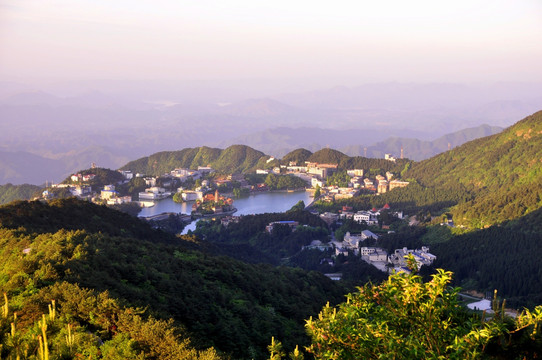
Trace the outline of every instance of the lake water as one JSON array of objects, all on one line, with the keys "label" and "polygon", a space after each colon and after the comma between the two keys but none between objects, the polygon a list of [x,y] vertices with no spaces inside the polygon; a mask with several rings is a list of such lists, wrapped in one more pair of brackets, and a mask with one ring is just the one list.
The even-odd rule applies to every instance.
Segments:
[{"label": "lake water", "polygon": [[[312,200],[309,192],[303,191],[298,192],[270,193],[268,192],[249,196],[238,199],[234,199],[234,206],[238,211],[233,215],[247,215],[264,213],[283,212],[288,210],[302,199],[307,206]],[[193,202],[183,203],[176,203],[170,198],[156,201],[154,206],[149,208],[143,208],[139,215],[144,217],[159,214],[165,212],[172,212],[190,214]],[[183,234],[190,230],[195,230],[195,226],[196,220],[185,227]]]}]

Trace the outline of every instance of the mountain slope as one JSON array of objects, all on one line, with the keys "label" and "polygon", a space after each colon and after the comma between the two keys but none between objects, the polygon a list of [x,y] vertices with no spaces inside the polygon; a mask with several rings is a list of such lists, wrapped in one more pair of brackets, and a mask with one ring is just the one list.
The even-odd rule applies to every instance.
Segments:
[{"label": "mountain slope", "polygon": [[25,152],[12,152],[0,151],[0,184],[9,183],[20,184],[25,182],[35,184],[43,184],[48,181],[58,180],[66,175],[66,168],[62,161],[50,159]]},{"label": "mountain slope", "polygon": [[39,193],[42,188],[38,186],[29,184],[15,185],[9,183],[5,185],[0,185],[0,205],[8,203],[15,200],[29,200],[34,196]]},{"label": "mountain slope", "polygon": [[[102,293],[107,290],[107,296],[117,302],[133,307],[148,308],[147,312],[160,319],[173,318],[176,330],[188,335],[199,350],[212,346],[236,358],[265,358],[271,336],[281,339],[291,348],[295,343],[306,344],[308,340],[304,331],[304,319],[316,314],[327,301],[336,303],[342,300],[343,288],[322,275],[291,268],[276,268],[265,264],[250,265],[222,256],[215,256],[201,250],[202,246],[192,237],[178,237],[154,230],[140,220],[104,207],[72,199],[48,202],[18,202],[0,208],[0,278],[0,291],[7,292],[14,303],[26,308],[34,305],[34,312],[26,311],[19,314],[19,322],[28,322],[47,309],[46,299],[56,299],[61,309],[73,307],[66,299],[73,296],[73,284]],[[110,329],[99,334],[101,340],[108,340],[115,332],[118,312],[109,313]],[[87,323],[92,321],[93,314],[100,314],[110,301],[103,304],[99,303],[87,318]],[[89,307],[85,300],[81,307]],[[38,310],[43,304],[45,310]]]},{"label": "mountain slope", "polygon": [[516,218],[542,207],[542,112],[537,112],[506,129],[501,133],[472,141],[452,150],[412,166],[407,176],[417,179],[423,186],[437,188],[462,187],[474,196],[472,200],[455,206],[452,210],[456,224],[481,227]]},{"label": "mountain slope", "polygon": [[308,161],[312,154],[312,152],[308,150],[303,148],[299,148],[292,151],[287,154],[281,159],[283,163],[287,164],[290,162],[294,162],[298,164],[299,166],[303,165],[305,161]]},{"label": "mountain slope", "polygon": [[204,147],[192,148],[188,148],[178,151],[168,151],[156,153],[149,156],[132,161],[122,167],[121,170],[130,170],[135,173],[141,173],[149,175],[160,175],[167,173],[176,168],[186,168],[197,169],[198,166],[210,166],[217,171],[230,174],[234,173],[245,172],[264,166],[266,160],[270,158],[263,153],[243,145],[233,145],[223,150],[215,148]]},{"label": "mountain slope", "polygon": [[348,156],[337,150],[332,149],[328,148],[325,148],[320,150],[313,153],[307,160],[311,162],[321,163],[338,164],[345,160],[349,158]]}]

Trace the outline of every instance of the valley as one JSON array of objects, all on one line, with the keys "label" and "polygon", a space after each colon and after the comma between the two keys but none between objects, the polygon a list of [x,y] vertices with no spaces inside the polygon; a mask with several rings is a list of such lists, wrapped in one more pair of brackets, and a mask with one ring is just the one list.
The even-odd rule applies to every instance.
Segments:
[{"label": "valley", "polygon": [[[499,133],[467,143],[420,162],[387,153],[384,158],[353,157],[328,147],[314,152],[299,148],[278,159],[246,146],[236,145],[224,149],[203,147],[161,152],[128,162],[118,170],[95,167],[73,173],[61,183],[47,188],[24,188],[39,200],[12,202],[0,208],[0,228],[2,232],[2,289],[9,295],[5,303],[19,310],[22,323],[31,323],[35,313],[28,309],[33,302],[50,303],[54,294],[62,311],[69,311],[74,296],[99,304],[105,301],[128,317],[112,320],[123,335],[102,329],[99,336],[112,345],[130,338],[152,350],[152,337],[140,338],[131,327],[144,319],[131,313],[146,306],[144,327],[151,327],[154,321],[173,320],[171,331],[183,335],[170,337],[168,352],[191,352],[195,356],[247,358],[265,358],[270,337],[278,339],[289,350],[300,344],[312,348],[303,328],[303,320],[315,315],[327,301],[338,304],[357,287],[399,277],[432,281],[442,268],[454,272],[446,282],[498,302],[506,298],[507,314],[523,308],[534,309],[542,300],[539,263],[542,237],[540,192],[542,121],[540,111]],[[143,221],[146,217],[169,213],[189,221],[201,216],[198,202],[210,201],[213,213],[186,227],[176,225],[170,214],[161,222]],[[84,313],[73,314],[80,332],[104,326],[86,319]],[[6,196],[13,198],[19,187],[6,186]],[[232,214],[222,208],[228,200],[236,211]],[[90,342],[81,340],[78,347],[89,349]],[[190,337],[190,348],[180,343]]]}]

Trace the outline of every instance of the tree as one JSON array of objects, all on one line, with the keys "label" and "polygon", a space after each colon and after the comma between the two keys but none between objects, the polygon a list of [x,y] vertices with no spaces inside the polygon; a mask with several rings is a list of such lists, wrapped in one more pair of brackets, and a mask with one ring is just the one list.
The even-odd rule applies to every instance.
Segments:
[{"label": "tree", "polygon": [[[421,276],[413,274],[395,273],[379,285],[368,284],[359,288],[359,292],[347,295],[347,301],[336,307],[325,306],[317,319],[309,319],[305,326],[312,340],[311,345],[305,349],[317,359],[525,359],[539,358],[542,354],[542,337],[538,331],[542,323],[542,306],[538,306],[531,312],[526,310],[515,319],[506,317],[503,304],[495,297],[493,304],[494,316],[489,320],[469,311],[458,303],[457,296],[459,288],[449,288],[453,273],[438,269],[429,282],[423,284]],[[409,257],[409,268],[414,269],[414,257]]]},{"label": "tree", "polygon": [[321,189],[319,185],[317,184],[315,188],[315,191],[313,196],[315,199],[321,196]]},{"label": "tree", "polygon": [[300,200],[289,210],[287,212],[303,211],[305,208],[305,204],[303,200]]},{"label": "tree", "polygon": [[181,203],[185,201],[183,200],[182,196],[182,192],[178,192],[173,195],[173,201],[177,203]]}]

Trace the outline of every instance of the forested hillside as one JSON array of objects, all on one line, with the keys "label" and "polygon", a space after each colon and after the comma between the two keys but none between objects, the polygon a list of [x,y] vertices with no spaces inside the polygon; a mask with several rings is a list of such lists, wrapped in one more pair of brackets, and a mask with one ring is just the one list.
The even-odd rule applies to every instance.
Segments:
[{"label": "forested hillside", "polygon": [[8,203],[15,200],[28,200],[35,196],[39,193],[42,188],[39,186],[27,184],[15,185],[9,183],[5,185],[0,185],[0,205]]},{"label": "forested hillside", "polygon": [[262,168],[266,166],[266,161],[270,158],[263,153],[243,145],[233,145],[223,150],[215,148],[204,147],[192,148],[188,148],[178,151],[168,151],[156,153],[147,157],[142,158],[130,162],[121,168],[123,170],[130,170],[135,173],[139,173],[156,176],[167,173],[176,168],[185,168],[196,169],[200,166],[210,166],[219,172],[229,174],[243,172],[254,171],[258,168]]},{"label": "forested hillside", "polygon": [[542,207],[542,112],[537,112],[498,134],[472,141],[452,150],[422,162],[414,164],[405,175],[416,180],[423,186],[438,189],[455,189],[459,192],[470,193],[472,197],[471,201],[462,202],[451,209],[455,224],[478,228],[520,217]]},{"label": "forested hillside", "polygon": [[542,256],[542,209],[538,209],[519,219],[479,230],[453,236],[448,227],[441,227],[439,236],[441,241],[430,245],[433,253],[437,256],[436,267],[443,267],[455,272],[455,284],[467,289],[482,291],[492,291],[497,289],[512,307],[533,306],[542,303],[542,270],[540,266],[540,260]]},{"label": "forested hillside", "polygon": [[[20,330],[33,323],[48,311],[47,305],[55,298],[57,310],[63,317],[60,323],[49,322],[49,327],[67,326],[67,319],[73,323],[78,337],[85,338],[76,347],[79,353],[88,354],[100,347],[92,337],[110,348],[116,345],[134,353],[143,352],[147,358],[181,358],[173,356],[158,356],[158,347],[162,352],[188,344],[171,336],[179,333],[190,338],[194,347],[201,350],[211,347],[237,358],[265,359],[270,338],[274,336],[291,348],[295,343],[308,344],[303,326],[304,320],[317,312],[328,301],[335,303],[342,301],[345,289],[318,273],[286,268],[276,268],[270,265],[251,265],[225,257],[215,256],[203,251],[194,237],[177,237],[153,230],[140,220],[104,207],[72,199],[47,202],[18,202],[0,208],[0,292],[6,292],[12,310],[17,311]],[[173,323],[156,323],[148,315],[167,322],[172,317]],[[20,336],[32,336],[29,328],[26,333]],[[163,331],[172,331],[169,338]],[[162,329],[154,333],[153,326]]]},{"label": "forested hillside", "polygon": [[290,162],[296,162],[299,166],[303,165],[305,161],[308,161],[312,154],[312,152],[308,150],[303,148],[299,148],[292,151],[287,154],[281,159],[284,164],[286,165]]}]

